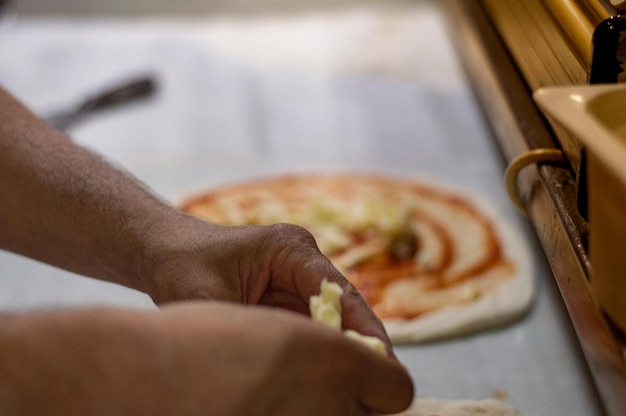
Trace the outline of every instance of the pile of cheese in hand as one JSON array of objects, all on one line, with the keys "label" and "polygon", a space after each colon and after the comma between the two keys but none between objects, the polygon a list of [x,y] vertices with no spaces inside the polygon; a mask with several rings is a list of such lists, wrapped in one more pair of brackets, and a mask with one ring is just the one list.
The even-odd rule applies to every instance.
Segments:
[{"label": "pile of cheese in hand", "polygon": [[[321,290],[320,295],[310,297],[309,305],[312,319],[323,324],[341,331],[342,327],[341,297],[344,291],[339,284],[330,282],[324,279],[321,284]],[[381,353],[386,353],[386,345],[377,337],[363,335],[353,330],[346,330],[342,332],[347,336],[360,342]]]}]

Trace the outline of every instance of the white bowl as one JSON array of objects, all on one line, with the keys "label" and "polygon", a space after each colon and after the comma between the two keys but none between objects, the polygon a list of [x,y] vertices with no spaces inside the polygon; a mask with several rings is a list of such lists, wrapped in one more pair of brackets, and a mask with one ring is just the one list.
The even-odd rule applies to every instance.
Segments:
[{"label": "white bowl", "polygon": [[587,151],[588,164],[587,175],[589,218],[589,253],[591,265],[591,288],[598,303],[607,316],[626,334],[626,85],[619,84],[599,85],[542,88],[534,93],[534,99],[551,121],[560,125],[580,141]]}]

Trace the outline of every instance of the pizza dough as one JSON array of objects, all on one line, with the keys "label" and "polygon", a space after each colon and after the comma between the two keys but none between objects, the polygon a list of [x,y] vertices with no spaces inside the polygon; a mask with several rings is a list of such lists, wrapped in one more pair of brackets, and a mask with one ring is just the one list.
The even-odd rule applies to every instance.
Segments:
[{"label": "pizza dough", "polygon": [[493,211],[491,204],[483,197],[439,184],[379,175],[310,173],[278,176],[227,185],[204,192],[188,199],[180,205],[183,210],[210,221],[229,225],[295,223],[308,229],[314,236],[320,249],[357,289],[383,322],[392,342],[419,342],[476,331],[510,322],[523,314],[530,306],[534,293],[533,260],[524,240],[516,229]]},{"label": "pizza dough", "polygon": [[432,398],[415,399],[411,407],[405,411],[393,416],[521,416],[514,408],[499,400],[495,399],[486,399],[478,401],[460,400],[451,400]]}]

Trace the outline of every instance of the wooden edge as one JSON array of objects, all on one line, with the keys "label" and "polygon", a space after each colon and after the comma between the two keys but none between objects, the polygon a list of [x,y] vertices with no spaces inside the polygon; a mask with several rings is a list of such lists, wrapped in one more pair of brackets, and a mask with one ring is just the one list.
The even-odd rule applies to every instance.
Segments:
[{"label": "wooden edge", "polygon": [[[622,416],[626,405],[626,345],[615,333],[600,311],[592,294],[588,280],[590,265],[587,250],[587,225],[578,212],[576,200],[576,185],[572,171],[568,166],[546,164],[525,169],[519,176],[518,188],[549,262],[607,414],[611,416]],[[479,101],[507,163],[520,154],[536,148],[558,147],[546,122],[532,100],[531,93],[498,35],[478,1],[446,0],[445,11],[450,20],[452,36]]]},{"label": "wooden edge", "polygon": [[589,20],[590,18],[575,0],[542,0],[552,15],[556,24],[560,25],[564,34],[568,37],[569,41],[573,44],[574,50],[578,53],[580,61],[588,63],[591,55],[591,44],[589,41],[592,37],[595,26],[598,22]]}]

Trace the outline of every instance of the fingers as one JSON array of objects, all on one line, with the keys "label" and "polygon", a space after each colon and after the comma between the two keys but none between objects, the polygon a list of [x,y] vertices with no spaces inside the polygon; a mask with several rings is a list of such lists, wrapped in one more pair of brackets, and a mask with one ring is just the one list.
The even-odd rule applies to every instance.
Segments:
[{"label": "fingers", "polygon": [[355,399],[371,414],[393,414],[403,411],[411,405],[414,395],[413,382],[406,368],[396,359],[372,350],[367,346],[346,338],[340,343],[347,348],[334,347],[334,351],[339,353],[341,358],[335,358],[333,369],[340,372],[342,367],[340,363],[352,363],[348,365],[350,376],[344,380],[343,388],[354,391],[356,395]]},{"label": "fingers", "polygon": [[358,314],[366,314],[358,328],[366,328],[365,334],[387,340],[388,346],[388,356],[383,355],[367,346],[350,339],[350,346],[361,353],[359,354],[352,353],[348,355],[358,356],[359,364],[356,379],[360,384],[358,399],[363,406],[376,412],[389,413],[396,413],[404,410],[409,407],[413,399],[413,384],[408,372],[393,355],[388,339],[382,326],[364,302],[355,291],[343,297],[343,304],[353,305],[355,312],[347,315],[358,321]]},{"label": "fingers", "polygon": [[[382,324],[362,297],[350,283],[319,250],[312,235],[303,228],[287,224],[280,224],[273,227],[274,235],[280,236],[279,240],[294,250],[288,257],[289,261],[282,260],[275,264],[275,269],[284,268],[293,269],[290,279],[293,286],[300,299],[301,306],[307,313],[310,296],[319,295],[321,283],[323,279],[337,283],[343,288],[342,307],[343,328],[354,330],[362,334],[379,338],[386,344],[388,353],[393,356],[391,344]],[[273,277],[280,274],[273,273]]]},{"label": "fingers", "polygon": [[413,400],[414,394],[413,383],[408,372],[397,360],[386,357],[371,351],[367,351],[368,355],[367,362],[367,373],[363,375],[359,399],[363,406],[375,412],[387,414],[398,413],[408,408]]},{"label": "fingers", "polygon": [[[271,264],[271,279],[262,299],[270,304],[301,312],[308,312],[310,297],[319,294],[322,280],[326,279],[337,283],[345,290],[342,299],[342,317],[343,329],[351,329],[364,335],[376,337],[385,343],[390,360],[385,357],[376,357],[381,370],[387,368],[382,381],[372,380],[369,384],[378,385],[387,390],[381,397],[388,393],[392,395],[391,403],[376,399],[377,395],[366,394],[365,398],[373,397],[372,404],[382,406],[393,411],[412,399],[412,384],[406,371],[395,359],[391,343],[381,322],[354,287],[348,281],[317,248],[315,241],[310,233],[301,227],[287,224],[280,224],[269,228],[272,239],[266,240],[283,248],[277,251],[282,254],[274,258]],[[394,363],[384,366],[383,358]],[[285,293],[295,295],[297,299],[292,299]],[[366,380],[371,378],[365,375]]]},{"label": "fingers", "polygon": [[[413,383],[407,371],[396,359],[383,355],[356,341],[344,336],[331,328],[314,324],[308,321],[302,321],[298,326],[301,336],[299,344],[303,349],[304,355],[296,357],[293,362],[294,367],[311,361],[304,357],[312,352],[316,355],[314,369],[309,367],[307,371],[313,381],[313,385],[322,389],[331,388],[330,392],[323,395],[330,406],[324,414],[341,415],[349,414],[366,415],[396,413],[408,408],[413,399]],[[295,353],[298,348],[291,345],[290,352]],[[354,410],[358,404],[358,411]]]},{"label": "fingers", "polygon": [[[388,355],[394,356],[391,343],[384,328],[382,323],[365,301],[352,285],[333,267],[329,264],[330,268],[323,278],[329,281],[338,283],[343,288],[343,294],[341,298],[341,317],[342,329],[355,331],[361,334],[380,339],[385,344]],[[320,284],[322,279],[317,279],[320,283],[316,281],[314,290],[311,295],[316,295],[320,293]]]},{"label": "fingers", "polygon": [[344,329],[352,329],[364,335],[373,336],[382,340],[387,347],[387,351],[390,356],[394,356],[391,342],[381,322],[372,310],[352,285],[348,284],[344,289],[344,294],[342,298],[342,307],[343,311],[342,316]]},{"label": "fingers", "polygon": [[[184,332],[188,336],[193,336],[193,342],[183,342],[187,337],[177,336],[176,345],[188,347],[197,352],[220,351],[218,355],[208,354],[208,360],[198,360],[210,364],[213,357],[219,357],[217,368],[227,371],[219,378],[214,371],[201,385],[216,383],[212,388],[216,390],[231,388],[230,396],[252,398],[256,403],[249,408],[262,409],[272,408],[275,415],[359,415],[368,416],[377,413],[396,413],[409,406],[413,396],[412,382],[406,371],[398,361],[373,351],[329,328],[315,323],[301,316],[270,308],[237,306],[227,303],[183,302],[163,308],[169,326],[165,328],[165,334],[173,334],[173,325],[179,335]],[[233,360],[231,364],[223,365],[224,360],[229,357]],[[224,382],[224,377],[237,381]],[[225,392],[221,397],[229,397]],[[199,347],[204,342],[209,343]]]}]

